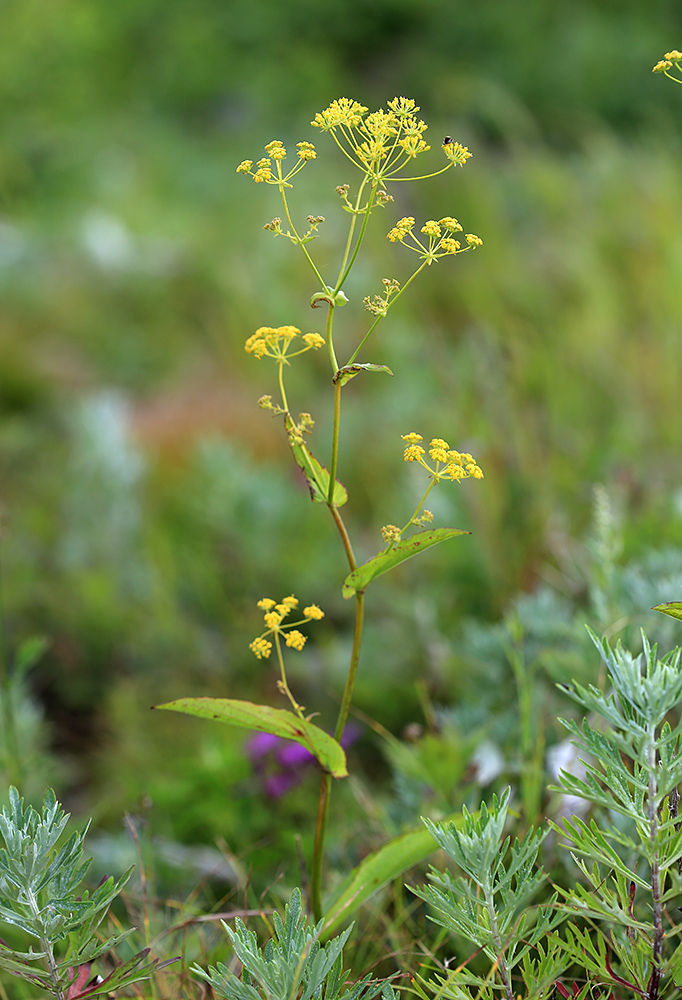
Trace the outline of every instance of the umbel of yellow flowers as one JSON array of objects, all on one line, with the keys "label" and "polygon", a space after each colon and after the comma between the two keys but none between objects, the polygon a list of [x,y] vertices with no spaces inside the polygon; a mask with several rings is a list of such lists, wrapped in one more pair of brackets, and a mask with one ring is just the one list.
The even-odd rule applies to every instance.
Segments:
[{"label": "umbel of yellow flowers", "polygon": [[287,647],[291,647],[297,650],[302,650],[307,638],[295,626],[314,620],[321,620],[324,616],[324,612],[315,604],[304,608],[303,613],[304,617],[296,622],[283,624],[285,617],[298,607],[299,601],[294,595],[290,595],[278,603],[270,598],[264,598],[257,602],[257,606],[264,611],[264,621],[267,628],[262,634],[251,642],[249,647],[258,659],[269,658],[272,648],[272,644],[266,637],[270,635],[282,636]]},{"label": "umbel of yellow flowers", "polygon": [[469,453],[461,453],[455,450],[451,450],[447,442],[442,439],[434,438],[429,445],[429,456],[435,464],[435,468],[429,465],[424,458],[425,450],[419,443],[423,440],[421,435],[413,432],[402,436],[402,440],[407,442],[404,452],[404,461],[409,462],[416,461],[429,471],[434,480],[448,479],[456,481],[472,477],[478,479],[484,478],[483,472]]}]

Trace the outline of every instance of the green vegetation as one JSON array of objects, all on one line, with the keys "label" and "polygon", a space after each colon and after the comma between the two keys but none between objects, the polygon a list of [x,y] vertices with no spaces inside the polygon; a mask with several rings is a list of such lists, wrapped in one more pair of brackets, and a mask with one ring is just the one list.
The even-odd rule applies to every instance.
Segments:
[{"label": "green vegetation", "polygon": [[[663,652],[680,643],[679,621],[648,609],[676,602],[682,580],[682,496],[679,479],[682,292],[680,91],[650,69],[679,38],[679,14],[667,0],[518,5],[414,0],[362,4],[160,2],[44,4],[11,0],[4,11],[0,71],[4,142],[0,151],[0,770],[6,803],[11,785],[39,810],[48,785],[82,821],[92,815],[90,892],[101,875],[137,870],[97,931],[100,943],[138,926],[115,963],[143,953],[184,960],[138,990],[159,998],[200,995],[194,968],[222,969],[234,988],[234,941],[217,927],[218,914],[271,932],[297,884],[307,902],[319,779],[318,765],[240,731],[149,708],[191,696],[284,708],[274,672],[248,649],[263,626],[256,600],[293,592],[324,610],[305,647],[288,658],[283,682],[294,701],[317,713],[310,730],[334,732],[353,642],[352,597],[371,582],[345,756],[350,777],[333,782],[325,859],[323,940],[342,931],[349,982],[398,974],[393,986],[436,995],[450,957],[469,955],[460,924],[434,929],[424,898],[425,831],[419,818],[506,817],[500,836],[533,846],[532,827],[561,819],[560,769],[575,765],[559,716],[577,733],[582,717],[565,692],[610,691],[611,651],[600,666],[585,626],[635,649],[641,626]],[[429,127],[419,172],[434,174],[443,167],[442,137],[452,134],[474,154],[465,167],[393,191],[395,203],[375,209],[335,323],[335,344],[345,383],[336,498],[365,576],[352,576],[323,503],[311,504],[305,477],[324,502],[332,487],[328,351],[312,351],[287,371],[287,396],[316,418],[313,454],[294,441],[294,464],[281,446],[281,422],[255,403],[271,387],[243,346],[259,327],[323,330],[327,294],[295,249],[263,228],[282,210],[278,192],[234,172],[245,156],[261,157],[264,144],[321,140],[310,120],[340,94],[374,108],[399,94],[414,96]],[[607,979],[597,932],[588,965],[576,967],[577,949],[592,947],[579,924],[561,989],[652,992],[647,947],[664,926],[643,903],[651,858],[599,800],[573,835],[585,848],[592,818],[627,867],[638,850],[636,914],[607,957],[619,979]],[[426,486],[403,461],[396,434],[443,435],[479,462],[486,479],[429,494],[436,522],[472,533],[410,561],[396,535],[378,562],[382,526],[417,508]],[[292,219],[314,214],[316,268],[332,292],[347,220],[334,186],[353,180],[341,153],[307,163],[304,186],[289,193]],[[399,219],[441,219],[451,212],[484,240],[482,250],[425,267],[410,294],[396,296],[415,269],[400,242],[385,237]],[[552,833],[540,850],[547,875],[532,905],[568,898],[578,872]],[[352,354],[367,330],[360,304],[379,290],[394,301],[361,357]],[[455,990],[507,988],[478,955]],[[604,871],[598,906],[627,910],[630,889]],[[560,971],[549,951],[520,959],[520,978]],[[35,995],[14,974],[0,981],[3,997]],[[56,989],[76,996],[66,960]],[[650,798],[666,811],[674,798],[667,787]],[[675,864],[661,893],[678,889]]]}]

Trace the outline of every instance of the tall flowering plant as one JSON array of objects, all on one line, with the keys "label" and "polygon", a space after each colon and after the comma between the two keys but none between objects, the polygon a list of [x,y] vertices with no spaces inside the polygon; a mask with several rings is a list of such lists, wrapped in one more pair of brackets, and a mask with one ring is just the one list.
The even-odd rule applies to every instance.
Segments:
[{"label": "tall flowering plant", "polygon": [[[264,229],[296,245],[305,258],[316,283],[309,306],[326,310],[325,330],[303,333],[297,326],[261,327],[246,341],[245,350],[257,360],[275,362],[277,393],[261,396],[259,407],[282,420],[292,456],[305,477],[312,501],[327,506],[343,547],[349,571],[342,585],[343,597],[354,600],[355,616],[352,647],[343,695],[333,736],[316,726],[290,690],[285,668],[284,651],[302,649],[307,637],[300,629],[323,617],[323,611],[314,604],[304,607],[301,618],[291,620],[300,602],[292,595],[277,601],[269,596],[257,602],[264,615],[264,631],[251,642],[252,653],[261,661],[274,656],[278,669],[278,689],[290,704],[286,710],[232,699],[184,698],[158,707],[220,720],[299,742],[322,767],[311,871],[311,905],[316,920],[323,918],[322,879],[325,840],[332,780],[348,774],[342,744],[360,661],[366,591],[372,581],[420,551],[465,532],[460,529],[430,526],[434,515],[424,506],[430,492],[441,483],[483,478],[483,472],[471,454],[455,450],[443,438],[433,438],[426,447],[417,432],[403,433],[404,461],[417,463],[424,471],[426,486],[419,504],[403,526],[386,523],[381,532],[384,545],[371,559],[359,564],[341,512],[349,497],[343,484],[337,479],[343,386],[362,373],[394,374],[387,365],[362,359],[378,326],[424,268],[482,246],[482,240],[473,233],[463,234],[463,226],[452,215],[418,225],[413,217],[400,218],[390,226],[386,238],[417,256],[416,268],[402,284],[394,278],[383,278],[382,289],[363,303],[371,319],[348,358],[339,359],[334,338],[336,311],[348,302],[344,288],[363,245],[370,219],[376,210],[390,210],[392,184],[428,179],[465,163],[472,156],[468,149],[447,136],[441,146],[445,164],[433,172],[417,175],[409,172],[415,160],[431,148],[423,138],[427,128],[414,101],[401,97],[388,102],[386,109],[374,111],[343,97],[315,116],[311,125],[337,144],[351,169],[359,174],[357,186],[342,182],[336,189],[342,209],[350,218],[334,285],[326,284],[310,250],[325,218],[309,214],[303,227],[293,221],[288,194],[297,175],[317,157],[316,147],[309,141],[298,142],[292,164],[281,140],[268,142],[262,159],[241,161],[236,171],[260,184],[278,189],[283,214],[267,223]],[[332,431],[326,467],[319,461],[309,444],[315,421],[309,412],[294,413],[286,391],[286,374],[292,363],[310,351],[327,350],[331,384]],[[375,887],[417,861],[433,847],[423,830],[391,852],[382,852],[351,882],[353,886],[325,912],[329,929],[342,911],[346,916],[366,895],[370,883]]]}]

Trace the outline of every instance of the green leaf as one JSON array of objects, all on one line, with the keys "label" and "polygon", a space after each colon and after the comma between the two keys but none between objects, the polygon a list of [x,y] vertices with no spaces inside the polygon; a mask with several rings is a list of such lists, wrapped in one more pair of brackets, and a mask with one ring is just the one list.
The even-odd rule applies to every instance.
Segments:
[{"label": "green leaf", "polygon": [[362,371],[370,371],[383,372],[393,376],[393,372],[388,366],[368,363],[355,363],[344,366],[337,371],[332,380],[333,383],[339,383],[343,386]]},{"label": "green leaf", "polygon": [[316,758],[322,767],[336,778],[348,776],[345,753],[339,744],[323,730],[289,711],[239,700],[205,697],[189,697],[154,706],[158,709],[169,710],[268,733],[300,743]]},{"label": "green leaf", "polygon": [[653,607],[652,610],[656,610],[678,620],[682,620],[682,602],[670,602],[662,604]]},{"label": "green leaf", "polygon": [[[285,418],[285,426],[288,433],[292,452],[296,463],[303,473],[306,479],[312,501],[319,503],[326,503],[328,498],[330,477],[327,469],[322,467],[303,442],[298,443],[292,439],[293,423],[288,413]],[[333,505],[339,507],[345,504],[348,498],[347,490],[337,479],[334,486]]]},{"label": "green leaf", "polygon": [[[423,827],[396,837],[368,856],[346,877],[336,892],[326,913],[321,938],[325,940],[339,931],[344,922],[376,892],[391,881],[428,857],[438,848],[429,831]],[[462,818],[460,813],[447,819],[458,824]]]},{"label": "green leaf", "polygon": [[452,528],[437,528],[416,533],[406,540],[399,542],[390,549],[382,551],[360,566],[345,579],[342,589],[342,596],[347,599],[353,596],[356,591],[363,591],[371,581],[387,572],[392,568],[424,550],[447,539],[470,532]]}]

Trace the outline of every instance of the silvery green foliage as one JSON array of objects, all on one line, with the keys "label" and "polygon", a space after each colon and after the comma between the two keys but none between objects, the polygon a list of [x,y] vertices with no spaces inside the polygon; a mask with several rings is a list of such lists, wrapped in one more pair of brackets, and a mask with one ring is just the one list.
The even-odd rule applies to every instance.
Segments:
[{"label": "silvery green foliage", "polygon": [[323,921],[316,926],[309,926],[301,908],[300,891],[295,889],[285,910],[284,923],[276,911],[273,916],[275,935],[261,951],[255,932],[249,931],[241,920],[236,919],[234,931],[223,922],[236,956],[243,966],[241,978],[220,962],[216,968],[209,967],[208,972],[196,966],[193,971],[208,981],[217,995],[228,1000],[321,1000],[369,1000],[381,993],[382,1000],[397,1000],[397,994],[388,982],[372,981],[367,977],[355,984],[346,985],[348,973],[343,971],[343,948],[352,930],[352,926],[325,945],[321,945],[319,939]]},{"label": "silvery green foliage", "polygon": [[10,787],[9,806],[0,812],[0,832],[4,846],[0,848],[0,922],[12,925],[28,939],[28,951],[15,950],[0,939],[0,969],[19,977],[60,1000],[95,995],[112,992],[148,976],[154,963],[143,964],[148,952],[141,952],[125,964],[117,964],[105,979],[88,983],[91,962],[120,944],[130,931],[103,940],[98,931],[111,903],[128,879],[130,870],[117,881],[110,877],[91,892],[81,886],[91,861],[83,859],[83,844],[87,827],[58,846],[69,817],[61,808],[51,788],[46,791],[41,812],[25,805],[16,788]]},{"label": "silvery green foliage", "polygon": [[635,657],[619,644],[615,650],[592,634],[606,666],[611,691],[606,695],[594,686],[571,685],[565,692],[591,714],[592,722],[564,722],[585,756],[586,772],[583,779],[563,772],[560,778],[562,789],[597,806],[590,824],[575,816],[558,829],[586,881],[565,894],[564,907],[582,920],[567,929],[565,946],[570,957],[584,970],[583,977],[611,985],[618,996],[640,995],[650,1000],[678,991],[682,981],[682,947],[680,943],[679,909],[682,884],[682,824],[678,816],[678,787],[682,780],[680,703],[682,699],[682,651],[677,648],[661,659],[642,632],[643,653]]},{"label": "silvery green foliage", "polygon": [[432,986],[436,995],[459,1000],[469,1000],[473,997],[494,997],[501,991],[508,1000],[513,1000],[515,993],[511,983],[517,974],[525,980],[527,997],[539,997],[565,968],[566,963],[558,946],[544,947],[546,938],[564,917],[555,909],[556,895],[543,907],[529,908],[531,899],[546,881],[544,873],[536,868],[537,854],[546,834],[531,829],[522,840],[511,841],[505,834],[510,792],[508,788],[499,800],[494,796],[490,809],[484,803],[476,816],[463,809],[461,822],[440,824],[424,821],[436,841],[463,872],[459,877],[432,868],[429,875],[432,885],[412,890],[432,906],[431,918],[446,929],[471,941],[483,952],[490,962],[489,968],[482,976],[472,972],[464,963],[446,977],[438,976]]}]

